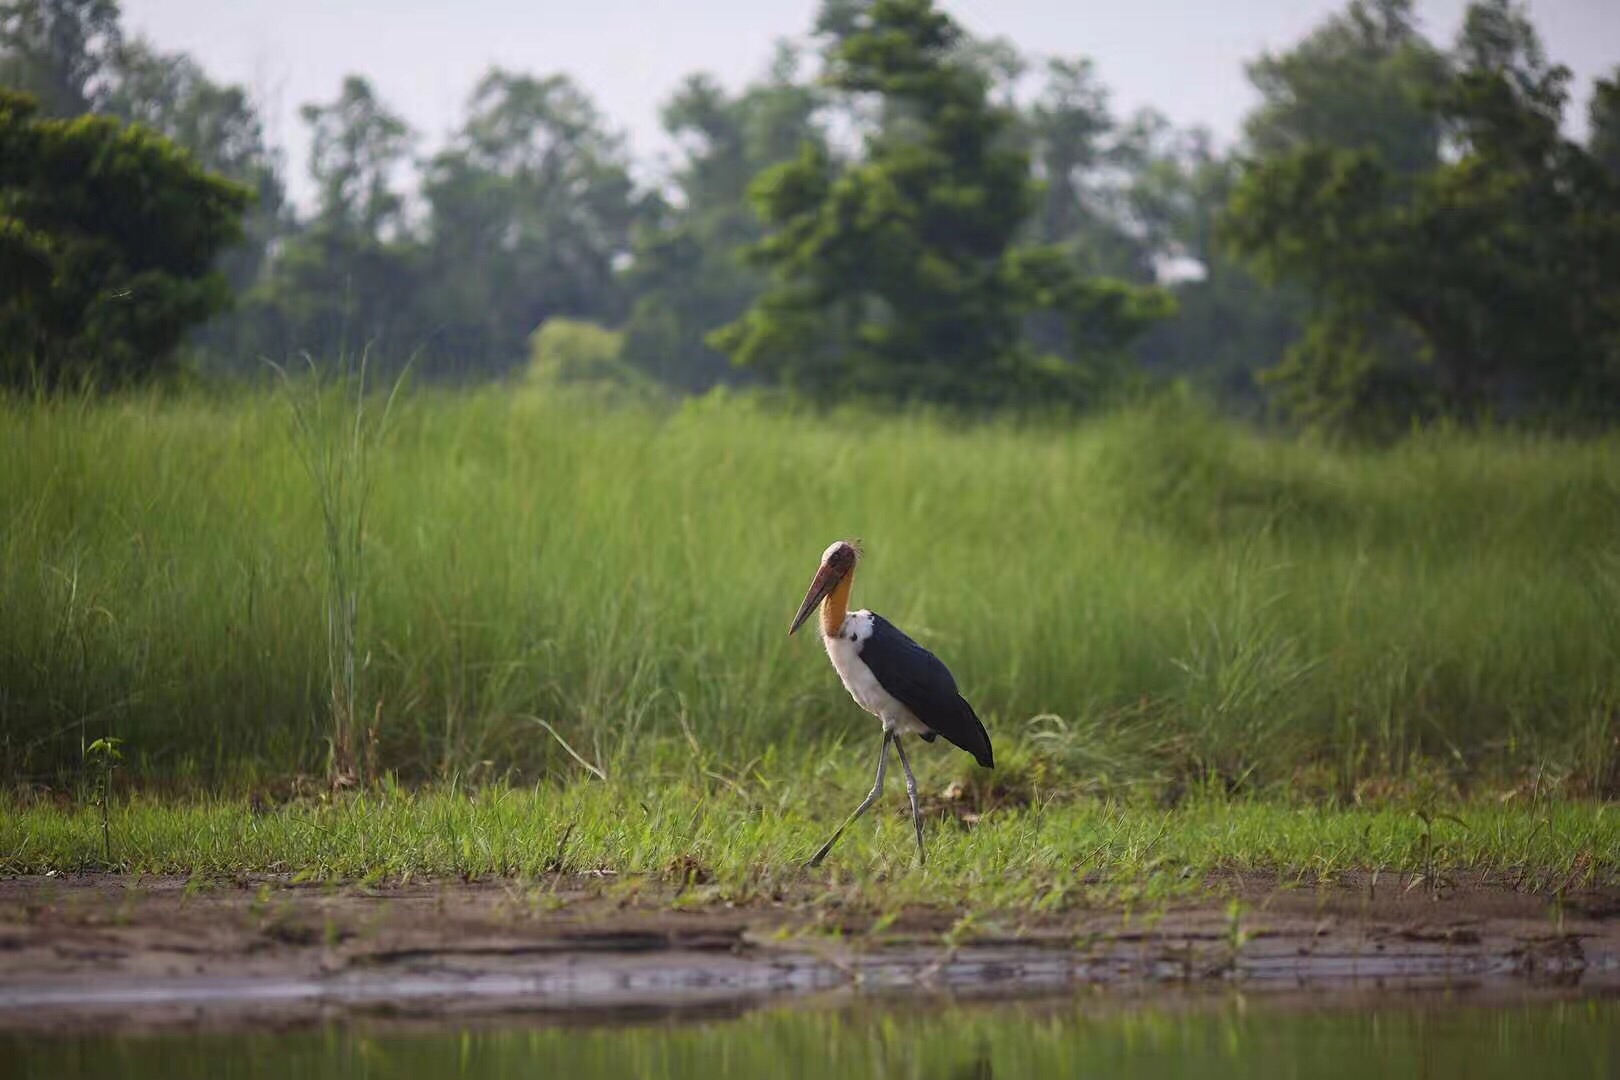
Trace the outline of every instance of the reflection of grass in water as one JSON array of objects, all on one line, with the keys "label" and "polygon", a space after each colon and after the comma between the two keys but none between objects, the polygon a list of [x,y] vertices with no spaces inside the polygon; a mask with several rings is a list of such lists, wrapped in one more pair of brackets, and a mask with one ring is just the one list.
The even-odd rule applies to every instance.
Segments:
[{"label": "reflection of grass in water", "polygon": [[320,768],[330,733],[333,655],[366,661],[364,702],[344,707],[348,727],[380,717],[379,765],[409,778],[561,775],[580,769],[538,720],[609,777],[696,746],[712,771],[734,778],[781,775],[828,752],[827,778],[864,774],[876,732],[846,699],[812,641],[785,638],[785,622],[820,551],[833,536],[863,535],[869,552],[854,599],[885,613],[949,662],[1011,763],[1021,755],[1045,790],[1151,784],[1174,791],[1296,784],[1341,800],[1378,777],[1416,772],[1445,784],[1483,774],[1540,794],[1616,784],[1620,651],[1616,443],[1437,433],[1386,451],[1344,451],[1259,437],[1182,407],[1140,409],[1069,427],[951,424],[922,417],[790,416],[723,399],[662,411],[503,389],[461,394],[422,392],[396,401],[387,441],[366,443],[365,572],[344,593],[364,615],[366,648],[330,654],[327,527],[279,405],[266,395],[0,405],[0,769],[45,779],[80,767],[80,746],[109,731],[129,740],[125,781],[213,782]]},{"label": "reflection of grass in water", "polygon": [[[211,877],[242,872],[295,871],[305,878],[386,879],[426,874],[447,878],[528,877],[555,871],[616,871],[624,877],[602,887],[634,894],[641,874],[691,892],[690,902],[761,899],[781,890],[797,896],[825,881],[832,895],[876,913],[904,903],[949,903],[971,913],[1017,908],[1056,909],[1094,901],[1147,901],[1204,889],[1207,875],[1254,870],[1278,873],[1287,881],[1330,881],[1351,870],[1378,870],[1390,888],[1465,871],[1487,874],[1515,887],[1550,891],[1620,881],[1620,818],[1594,803],[1545,802],[1533,812],[1489,800],[1419,817],[1403,808],[1328,810],[1196,794],[1174,809],[1093,801],[989,810],[969,829],[946,818],[930,818],[928,867],[915,870],[903,795],[891,797],[871,823],[850,830],[824,873],[807,876],[798,868],[864,779],[851,775],[836,800],[809,768],[740,783],[713,780],[692,768],[680,779],[672,762],[661,780],[645,774],[552,787],[359,795],[269,808],[238,799],[167,804],[138,798],[119,807],[114,855],[123,870]],[[46,804],[0,804],[0,872],[68,871],[102,866],[101,819],[93,806],[67,812]]]},{"label": "reflection of grass in water", "polygon": [[1620,1001],[1564,1002],[1496,1007],[1393,1000],[1388,994],[1335,1008],[1299,1010],[1265,996],[1194,998],[1122,1005],[1103,999],[980,1005],[931,1002],[930,1007],[869,1001],[838,1009],[774,1010],[686,1025],[652,1023],[593,1028],[543,1027],[390,1033],[364,1028],[249,1036],[188,1035],[122,1040],[95,1037],[45,1040],[0,1036],[0,1050],[34,1076],[113,1075],[129,1077],[296,1076],[310,1080],[349,1075],[490,1078],[524,1075],[663,1080],[746,1077],[963,1080],[1096,1076],[1119,1078],[1301,1076],[1326,1078],[1434,1074],[1490,1078],[1604,1075],[1620,1045]]}]

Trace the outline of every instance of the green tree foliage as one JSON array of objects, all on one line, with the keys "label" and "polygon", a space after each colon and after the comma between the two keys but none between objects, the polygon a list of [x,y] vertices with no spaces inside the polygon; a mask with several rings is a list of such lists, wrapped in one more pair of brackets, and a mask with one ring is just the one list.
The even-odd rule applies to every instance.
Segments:
[{"label": "green tree foliage", "polygon": [[1467,414],[1613,409],[1620,380],[1620,184],[1597,156],[1559,134],[1569,72],[1547,64],[1534,31],[1516,4],[1488,0],[1471,6],[1451,62],[1454,72],[1433,99],[1433,123],[1448,134],[1450,150],[1425,169],[1410,172],[1375,147],[1346,148],[1313,143],[1258,165],[1242,180],[1227,219],[1227,235],[1265,276],[1304,283],[1319,303],[1306,337],[1272,378],[1286,407],[1307,419],[1348,425],[1389,424],[1432,409]]},{"label": "green tree foliage", "polygon": [[1609,78],[1596,80],[1589,108],[1589,151],[1593,158],[1614,176],[1620,177],[1620,66]]},{"label": "green tree foliage", "polygon": [[1592,88],[1592,101],[1585,113],[1591,132],[1586,147],[1598,164],[1607,169],[1612,176],[1620,176],[1620,67],[1606,79],[1598,79]]},{"label": "green tree foliage", "polygon": [[630,178],[628,156],[587,95],[565,77],[538,78],[494,68],[481,81],[469,100],[467,119],[446,147],[424,163],[421,220],[407,222],[404,181],[415,136],[363,78],[350,76],[334,102],[306,106],[302,114],[312,129],[311,175],[320,194],[312,219],[285,242],[270,279],[250,297],[247,335],[259,355],[280,359],[299,352],[324,359],[366,351],[381,370],[396,369],[409,359],[424,377],[446,378],[493,374],[518,368],[527,359],[529,334],[552,317],[568,317],[612,323],[622,320],[629,304],[618,271],[644,205]]},{"label": "green tree foliage", "polygon": [[1299,149],[1320,146],[1376,152],[1393,172],[1411,174],[1429,169],[1437,160],[1442,126],[1432,104],[1446,81],[1446,58],[1417,30],[1413,0],[1352,0],[1344,12],[1331,17],[1289,52],[1264,55],[1248,67],[1249,76],[1263,102],[1247,119],[1244,130],[1254,155],[1264,159],[1282,158]]},{"label": "green tree foliage", "polygon": [[1130,185],[1150,156],[1149,144],[1163,121],[1147,113],[1126,125],[1115,117],[1091,61],[1054,59],[1047,62],[1043,88],[1023,119],[1035,176],[1043,183],[1032,231],[1037,242],[1065,246],[1090,272],[1118,274],[1139,281],[1152,280],[1155,243],[1128,209]]},{"label": "green tree foliage", "polygon": [[1218,242],[1219,222],[1239,177],[1236,160],[1216,151],[1207,132],[1171,132],[1132,169],[1127,194],[1130,214],[1148,236],[1177,304],[1177,315],[1150,328],[1134,351],[1148,372],[1192,380],[1228,407],[1252,413],[1260,404],[1260,390],[1253,375],[1257,368],[1276,366],[1299,338],[1309,304],[1299,288],[1289,286],[1269,287]]},{"label": "green tree foliage", "polygon": [[[17,0],[0,4],[0,80],[41,98],[49,115],[68,117],[94,112],[147,126],[189,152],[207,170],[247,186],[256,196],[243,221],[242,238],[220,255],[219,266],[234,292],[239,294],[261,281],[273,246],[291,225],[277,158],[268,145],[257,109],[243,88],[215,83],[197,63],[183,53],[164,53],[145,40],[126,37],[120,23],[119,6],[112,0]],[[232,311],[192,333],[200,354],[210,357],[242,353],[243,320]]]},{"label": "green tree foliage", "polygon": [[624,318],[627,305],[616,264],[628,254],[632,227],[642,212],[622,139],[611,133],[591,98],[565,76],[537,78],[496,68],[484,76],[470,99],[467,119],[452,143],[429,162],[423,190],[430,211],[424,271],[435,284],[424,301],[436,317],[436,337],[470,363],[488,370],[514,366],[521,361],[528,334],[548,319],[560,316],[615,323]]},{"label": "green tree foliage", "polygon": [[80,381],[115,383],[151,376],[169,365],[185,331],[229,304],[229,286],[214,266],[219,253],[240,236],[240,218],[252,197],[246,189],[204,171],[190,156],[156,133],[105,117],[41,118],[31,97],[0,89],[0,266],[8,285],[0,297],[0,382],[13,386],[58,387]]},{"label": "green tree foliage", "polygon": [[234,289],[242,291],[257,283],[265,267],[270,246],[287,228],[286,197],[276,158],[268,144],[259,112],[243,87],[216,83],[186,54],[161,52],[146,40],[122,40],[107,60],[107,85],[96,110],[155,130],[189,152],[207,170],[242,184],[254,192],[255,199],[244,222],[244,240],[225,255],[220,266]]},{"label": "green tree foliage", "polygon": [[746,264],[740,254],[764,235],[758,219],[748,204],[747,192],[755,175],[796,156],[803,144],[828,152],[818,117],[827,96],[798,78],[799,55],[792,48],[781,47],[767,77],[732,97],[713,80],[701,75],[690,77],[663,108],[663,126],[682,150],[670,203],[640,230],[625,281],[635,299],[626,330],[625,361],[668,386],[696,393],[745,376],[706,340],[711,332],[739,318],[761,294],[764,283],[758,270]]},{"label": "green tree foliage", "polygon": [[[1264,54],[1246,70],[1262,101],[1245,122],[1245,156],[1250,164],[1282,160],[1305,148],[1326,147],[1374,153],[1399,174],[1414,175],[1438,163],[1443,132],[1433,105],[1447,79],[1447,57],[1420,33],[1412,0],[1352,0],[1343,12],[1331,16],[1289,51]],[[1314,333],[1304,325],[1310,316],[1309,290],[1289,275],[1267,275],[1230,245],[1216,242],[1202,259],[1208,275],[1183,297],[1188,321],[1162,329],[1151,343],[1183,358],[1201,340],[1222,346],[1242,339],[1252,350],[1241,374],[1217,359],[1215,366],[1227,388],[1254,387],[1253,373],[1282,365],[1290,351],[1305,356],[1325,340],[1320,325]],[[1378,339],[1405,366],[1413,362],[1413,341],[1377,314],[1364,310],[1348,321],[1363,335]],[[1234,159],[1202,173],[1224,197],[1204,240],[1218,236],[1218,221],[1236,189],[1242,164]],[[1405,394],[1387,379],[1383,391],[1406,409]]]},{"label": "green tree foliage", "polygon": [[53,117],[72,117],[92,110],[103,88],[102,79],[109,60],[121,46],[120,12],[116,0],[0,0],[0,84],[36,97],[42,114]]},{"label": "green tree foliage", "polygon": [[[1031,234],[1034,240],[1063,246],[1087,273],[1113,275],[1142,284],[1162,282],[1175,298],[1177,317],[1153,324],[1130,351],[1145,370],[1155,374],[1190,378],[1228,402],[1252,403],[1256,393],[1251,371],[1258,365],[1277,362],[1297,335],[1299,298],[1287,290],[1266,288],[1212,242],[1214,220],[1227,201],[1233,177],[1233,161],[1215,151],[1207,132],[1177,130],[1151,109],[1126,118],[1117,117],[1090,61],[1054,59],[1045,64],[1041,89],[1022,117],[1022,126],[1043,191]],[[1030,331],[1039,348],[1063,349],[1063,321],[1049,315],[1031,321]]]},{"label": "green tree foliage", "polygon": [[408,159],[414,136],[405,122],[378,99],[368,79],[355,75],[346,76],[338,98],[327,104],[304,104],[299,113],[311,129],[312,145],[310,173],[319,190],[317,221],[327,227],[375,240],[399,225],[404,201],[397,189],[398,171]]},{"label": "green tree foliage", "polygon": [[[1115,281],[1087,279],[1067,254],[1055,246],[1020,247],[1015,243],[1037,203],[1027,156],[1015,145],[1012,115],[989,103],[984,75],[954,55],[964,35],[930,0],[877,0],[869,6],[840,5],[825,79],[840,92],[871,97],[881,107],[877,124],[866,135],[859,160],[843,165],[821,147],[807,143],[793,160],[766,171],[752,186],[754,201],[769,230],[752,254],[773,276],[769,289],[741,319],[718,332],[713,340],[739,362],[817,398],[849,393],[959,403],[1075,396],[1085,391],[1101,365],[1166,308],[1162,294]],[[1045,308],[1063,315],[1075,364],[1035,352],[1024,339],[1026,317]]]},{"label": "green tree foliage", "polygon": [[287,240],[268,278],[244,299],[240,333],[246,354],[234,359],[250,368],[265,360],[281,362],[300,353],[328,360],[372,350],[385,369],[399,366],[424,344],[423,322],[415,305],[420,285],[419,252],[404,233],[403,198],[397,182],[409,159],[412,135],[407,125],[378,98],[367,79],[349,75],[333,102],[303,106],[300,114],[312,131],[310,174],[319,194],[312,222]]},{"label": "green tree foliage", "polygon": [[[666,104],[662,122],[678,148],[671,168],[646,187],[633,182],[630,152],[581,87],[566,78],[491,69],[470,95],[463,124],[426,161],[413,158],[414,134],[362,77],[347,78],[335,100],[306,107],[317,203],[301,217],[286,202],[278,160],[251,99],[186,57],[124,34],[116,0],[0,0],[0,81],[40,99],[24,127],[95,113],[161,133],[206,169],[254,192],[240,239],[214,256],[239,304],[198,328],[194,313],[221,309],[216,282],[146,307],[158,324],[187,327],[198,350],[248,371],[304,352],[324,362],[366,348],[384,369],[413,358],[424,376],[481,376],[518,368],[539,348],[584,359],[545,367],[698,393],[720,383],[772,382],[819,398],[853,395],[977,404],[1082,399],[1139,373],[1189,378],[1246,407],[1258,406],[1256,371],[1277,404],[1309,421],[1365,428],[1405,426],[1414,415],[1600,413],[1620,400],[1617,186],[1620,182],[1620,69],[1594,86],[1584,146],[1562,137],[1569,75],[1549,62],[1522,7],[1507,0],[1476,1],[1450,49],[1420,33],[1413,0],[1353,0],[1291,48],[1261,56],[1248,69],[1260,97],[1238,154],[1217,152],[1206,133],[1177,130],[1150,110],[1120,116],[1087,60],[1030,58],[1003,39],[971,37],[927,0],[823,0],[814,28],[825,48],[814,73],[797,47],[782,44],[765,76],[735,93],[695,75]],[[112,349],[118,372],[175,352],[162,333],[116,329],[117,288],[92,303],[55,278],[71,245],[30,218],[46,201],[19,163],[5,162],[12,185],[0,230],[10,370],[58,380],[85,373],[84,343],[63,347],[76,316],[140,347]],[[83,276],[122,273],[109,257]]]}]

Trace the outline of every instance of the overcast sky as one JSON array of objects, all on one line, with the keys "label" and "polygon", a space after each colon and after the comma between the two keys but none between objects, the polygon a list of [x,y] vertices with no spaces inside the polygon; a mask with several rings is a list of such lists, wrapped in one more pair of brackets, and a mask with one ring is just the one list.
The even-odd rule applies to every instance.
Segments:
[{"label": "overcast sky", "polygon": [[[539,74],[566,72],[583,85],[630,140],[637,158],[649,164],[670,149],[658,128],[658,106],[687,73],[708,70],[734,89],[761,72],[777,39],[806,33],[818,0],[453,0],[123,0],[126,26],[165,49],[189,51],[218,79],[246,84],[264,101],[273,139],[288,147],[296,192],[304,193],[307,143],[296,110],[305,102],[333,98],[346,72],[369,75],[382,97],[423,133],[423,149],[431,148],[456,126],[466,97],[480,74],[493,63]],[[1254,100],[1242,64],[1264,50],[1286,48],[1344,2],[1335,0],[947,0],[943,7],[978,36],[1006,36],[1028,54],[1091,57],[1121,112],[1151,104],[1180,125],[1203,124],[1230,138]],[[1583,113],[1592,78],[1620,63],[1620,0],[1533,0],[1529,8],[1552,58],[1574,69],[1576,102]],[[1420,0],[1419,10],[1430,36],[1450,41],[1467,0]]]}]

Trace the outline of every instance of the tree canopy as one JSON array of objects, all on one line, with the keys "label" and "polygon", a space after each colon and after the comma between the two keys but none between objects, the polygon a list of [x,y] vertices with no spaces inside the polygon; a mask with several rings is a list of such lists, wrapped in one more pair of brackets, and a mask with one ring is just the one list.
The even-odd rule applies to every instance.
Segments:
[{"label": "tree canopy", "polygon": [[650,204],[637,232],[624,283],[632,299],[624,346],[626,362],[666,385],[690,392],[742,381],[749,377],[708,341],[711,332],[739,318],[763,293],[762,274],[743,259],[743,252],[760,240],[764,231],[748,200],[749,185],[758,174],[796,156],[805,144],[827,154],[824,113],[829,105],[825,89],[800,79],[801,55],[796,48],[780,48],[766,77],[731,96],[709,76],[693,76],[680,87],[663,108],[663,125],[682,149],[669,195]]},{"label": "tree canopy", "polygon": [[0,0],[0,85],[31,95],[42,113],[49,117],[72,117],[92,110],[103,95],[105,70],[111,57],[120,49],[123,37],[117,0]]},{"label": "tree canopy", "polygon": [[1582,147],[1561,134],[1569,71],[1549,63],[1523,11],[1506,0],[1484,0],[1471,6],[1430,110],[1447,146],[1422,169],[1375,146],[1311,142],[1255,164],[1238,188],[1226,219],[1228,239],[1268,278],[1302,282],[1319,301],[1304,338],[1271,376],[1285,405],[1303,417],[1337,423],[1386,425],[1431,412],[1510,415],[1549,411],[1606,412],[1616,405],[1620,311],[1620,188],[1601,158],[1602,126],[1594,125],[1594,147]]},{"label": "tree canopy", "polygon": [[[751,255],[772,274],[772,284],[748,312],[712,339],[738,361],[815,397],[853,393],[958,403],[1033,398],[1076,389],[1098,373],[1095,361],[1121,349],[1145,324],[1169,310],[1160,294],[1119,281],[1089,279],[1059,246],[1018,243],[1039,194],[1025,153],[1015,144],[1012,113],[990,102],[984,74],[954,53],[964,38],[961,29],[927,0],[877,0],[868,7],[843,13],[829,44],[827,82],[839,92],[873,96],[882,116],[853,162],[838,162],[825,148],[807,142],[794,159],[763,172],[750,191],[768,231]],[[1070,327],[1066,354],[1037,354],[1026,340],[1025,319],[1038,311],[1056,312]]]},{"label": "tree canopy", "polygon": [[246,189],[203,171],[189,156],[155,133],[102,117],[59,119],[40,116],[33,98],[0,89],[0,264],[8,286],[0,296],[0,382],[14,386],[54,387],[81,381],[123,382],[165,369],[187,329],[227,306],[231,290],[214,260],[239,234],[239,220],[251,197]]}]

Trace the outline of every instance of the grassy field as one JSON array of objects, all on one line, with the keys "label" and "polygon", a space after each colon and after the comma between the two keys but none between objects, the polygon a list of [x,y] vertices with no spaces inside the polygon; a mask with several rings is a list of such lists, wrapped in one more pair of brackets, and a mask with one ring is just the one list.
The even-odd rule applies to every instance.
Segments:
[{"label": "grassy field", "polygon": [[[1145,406],[1082,423],[964,424],[924,416],[794,415],[724,398],[664,409],[605,405],[522,390],[411,394],[356,416],[340,397],[297,385],[278,394],[0,404],[0,772],[14,784],[94,785],[85,747],[103,735],[122,739],[121,785],[186,791],[229,790],[326,769],[336,714],[368,771],[409,781],[551,783],[600,771],[611,787],[671,759],[745,787],[824,777],[840,810],[866,785],[877,727],[849,702],[812,636],[784,633],[823,546],[842,535],[866,541],[854,602],[881,611],[944,657],[990,727],[1007,784],[1131,799],[1208,787],[1334,801],[1518,787],[1535,795],[1614,795],[1620,776],[1620,443],[1438,431],[1380,450],[1345,450],[1253,433],[1179,403]],[[971,764],[936,748],[925,755],[925,787],[937,791]],[[539,829],[525,843],[489,859],[537,860],[552,841]],[[667,857],[661,848],[622,856],[637,864]]]}]

